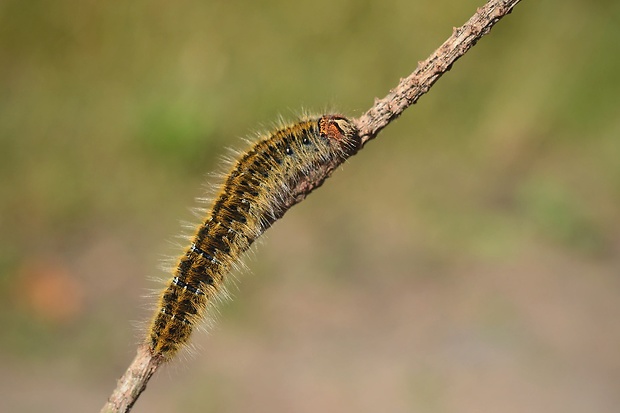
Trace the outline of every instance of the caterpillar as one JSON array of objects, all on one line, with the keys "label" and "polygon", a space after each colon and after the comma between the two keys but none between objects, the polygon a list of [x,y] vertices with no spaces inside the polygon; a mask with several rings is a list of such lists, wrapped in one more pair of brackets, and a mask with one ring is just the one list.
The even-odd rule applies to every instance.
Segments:
[{"label": "caterpillar", "polygon": [[[203,222],[198,226],[189,246],[180,258],[166,287],[160,295],[156,312],[151,322],[146,341],[152,355],[169,360],[188,342],[193,329],[204,319],[208,308],[226,295],[225,281],[229,272],[256,239],[290,208],[323,182],[333,169],[358,150],[360,145],[355,125],[344,116],[331,114],[313,118],[307,117],[294,124],[281,127],[270,134],[260,137],[256,143],[238,158],[224,179],[212,205]],[[304,184],[318,176],[318,182],[309,188]],[[322,175],[317,173],[323,168],[329,173]]]}]

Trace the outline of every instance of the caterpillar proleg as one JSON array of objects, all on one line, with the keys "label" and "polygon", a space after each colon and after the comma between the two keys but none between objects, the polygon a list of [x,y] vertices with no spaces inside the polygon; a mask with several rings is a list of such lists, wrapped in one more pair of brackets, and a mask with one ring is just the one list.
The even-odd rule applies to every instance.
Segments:
[{"label": "caterpillar proleg", "polygon": [[213,203],[204,220],[197,228],[190,245],[179,259],[172,278],[160,296],[158,306],[147,335],[147,343],[152,354],[169,360],[189,340],[192,330],[205,316],[208,308],[219,298],[225,295],[225,281],[230,270],[255,240],[290,208],[321,182],[310,188],[304,186],[304,177],[311,177],[319,168],[327,168],[331,171],[360,148],[356,129],[352,122],[340,115],[325,115],[317,118],[306,118],[297,123],[282,127],[270,134],[262,137],[249,149],[239,157],[225,178]]}]

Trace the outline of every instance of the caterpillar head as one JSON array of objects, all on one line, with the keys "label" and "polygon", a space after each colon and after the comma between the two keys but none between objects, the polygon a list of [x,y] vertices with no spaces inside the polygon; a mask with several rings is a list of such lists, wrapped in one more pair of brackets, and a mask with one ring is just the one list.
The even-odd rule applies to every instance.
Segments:
[{"label": "caterpillar head", "polygon": [[336,143],[343,150],[347,157],[355,154],[362,144],[356,128],[352,121],[341,115],[333,114],[331,115],[324,115],[319,120],[319,132],[322,137],[326,138],[332,143]]}]

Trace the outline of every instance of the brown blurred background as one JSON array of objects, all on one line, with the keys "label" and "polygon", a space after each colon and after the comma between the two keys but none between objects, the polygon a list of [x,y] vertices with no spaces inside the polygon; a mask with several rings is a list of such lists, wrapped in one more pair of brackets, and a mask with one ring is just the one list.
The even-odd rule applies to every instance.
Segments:
[{"label": "brown blurred background", "polygon": [[[278,222],[246,261],[251,271],[238,274],[234,300],[224,305],[213,331],[194,335],[195,350],[157,372],[133,412],[617,412],[620,405],[620,22],[620,2],[566,0],[545,2],[524,1],[421,99],[322,187]],[[268,126],[279,114],[291,119],[303,109],[319,112],[329,108],[356,117],[409,73],[474,12],[483,0],[419,0],[287,2],[160,1],[2,0],[0,8],[0,412],[98,412],[142,340],[139,324],[150,317],[152,277],[166,277],[158,268],[160,258],[180,253],[174,236],[182,232],[179,221],[193,219],[189,210],[227,147],[244,148],[240,138]]]}]

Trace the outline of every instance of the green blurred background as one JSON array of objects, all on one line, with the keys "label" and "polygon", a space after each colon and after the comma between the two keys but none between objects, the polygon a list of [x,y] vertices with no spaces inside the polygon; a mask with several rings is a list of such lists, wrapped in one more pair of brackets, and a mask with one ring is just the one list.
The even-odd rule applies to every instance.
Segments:
[{"label": "green blurred background", "polygon": [[[215,329],[194,336],[195,350],[159,371],[133,410],[137,412],[341,412],[615,412],[620,404],[620,243],[620,3],[614,0],[524,1],[410,109],[312,195],[278,222],[247,260],[250,271],[238,274],[234,300],[222,306]],[[153,303],[148,292],[161,286],[149,279],[167,276],[158,267],[160,258],[178,255],[179,220],[195,221],[189,211],[228,147],[245,148],[240,138],[268,127],[280,115],[290,119],[304,109],[320,113],[327,109],[358,117],[423,60],[482,4],[482,0],[255,2],[133,0],[129,2],[1,0],[0,9],[0,412],[98,412],[132,357]]]}]

